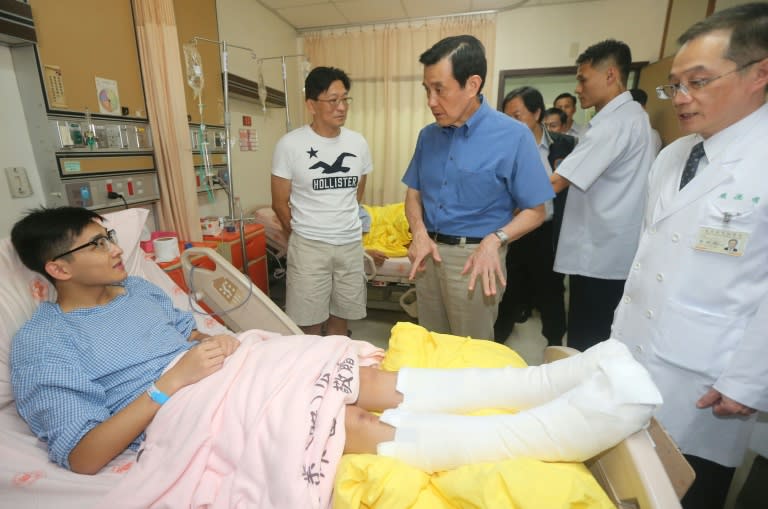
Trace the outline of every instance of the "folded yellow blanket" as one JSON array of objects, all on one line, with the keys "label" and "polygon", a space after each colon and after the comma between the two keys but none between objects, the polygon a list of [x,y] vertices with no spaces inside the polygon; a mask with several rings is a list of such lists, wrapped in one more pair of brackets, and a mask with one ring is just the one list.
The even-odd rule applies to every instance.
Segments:
[{"label": "folded yellow blanket", "polygon": [[[466,508],[562,509],[583,508],[605,509],[615,507],[584,465],[573,463],[549,463],[527,458],[516,458],[500,462],[469,465],[453,470],[430,475],[392,458],[369,455],[344,455],[337,470],[333,505],[336,509],[359,508],[415,509]],[[413,323],[398,323],[393,327],[388,350],[382,367],[387,370],[396,370],[402,367],[438,367],[443,368],[525,366],[523,359],[508,347],[493,342],[432,333]]]},{"label": "folded yellow blanket", "polygon": [[366,250],[377,250],[390,257],[402,257],[407,255],[409,244],[412,238],[404,210],[404,202],[381,206],[362,205],[371,217],[371,230],[363,236],[363,245]]}]

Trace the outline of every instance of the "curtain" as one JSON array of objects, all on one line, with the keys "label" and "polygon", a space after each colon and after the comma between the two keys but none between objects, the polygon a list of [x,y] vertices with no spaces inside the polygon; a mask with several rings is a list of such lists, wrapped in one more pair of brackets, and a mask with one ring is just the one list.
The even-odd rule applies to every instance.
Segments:
[{"label": "curtain", "polygon": [[406,187],[399,181],[410,161],[420,129],[435,120],[426,103],[426,98],[422,85],[423,67],[418,60],[421,54],[442,38],[455,35],[469,34],[478,38],[485,46],[488,68],[483,93],[493,91],[492,75],[496,27],[496,15],[453,17],[413,24],[407,23],[315,32],[304,34],[304,52],[313,67],[330,66],[341,68],[350,76],[352,83],[350,92],[353,102],[349,110],[346,126],[363,134],[370,145],[374,168],[367,180],[364,202],[374,206],[403,201]]},{"label": "curtain", "polygon": [[161,195],[158,213],[158,221],[161,229],[177,232],[180,239],[199,241],[201,237],[198,208],[184,91],[184,82],[180,62],[180,53],[172,0],[133,0],[137,37],[149,118],[151,127]]}]

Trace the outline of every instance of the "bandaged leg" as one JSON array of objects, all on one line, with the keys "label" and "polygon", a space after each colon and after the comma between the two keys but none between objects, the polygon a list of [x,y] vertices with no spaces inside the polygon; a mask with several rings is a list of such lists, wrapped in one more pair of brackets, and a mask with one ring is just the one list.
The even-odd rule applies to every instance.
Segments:
[{"label": "bandaged leg", "polygon": [[625,345],[611,338],[596,345],[582,353],[549,364],[524,368],[513,367],[486,369],[431,369],[403,368],[398,373],[397,389],[405,398],[399,408],[419,412],[463,413],[486,408],[522,409],[531,408],[549,401],[573,388],[594,374],[601,359],[633,358]]},{"label": "bandaged leg", "polygon": [[646,370],[631,358],[621,357],[602,361],[593,368],[591,376],[575,387],[547,403],[515,414],[484,416],[469,416],[414,412],[400,408],[387,410],[380,419],[396,428],[394,441],[378,444],[378,454],[398,458],[413,466],[428,471],[447,470],[471,463],[496,461],[522,456],[548,461],[583,461],[612,446],[645,426],[652,415],[655,406],[661,403],[661,396]]}]

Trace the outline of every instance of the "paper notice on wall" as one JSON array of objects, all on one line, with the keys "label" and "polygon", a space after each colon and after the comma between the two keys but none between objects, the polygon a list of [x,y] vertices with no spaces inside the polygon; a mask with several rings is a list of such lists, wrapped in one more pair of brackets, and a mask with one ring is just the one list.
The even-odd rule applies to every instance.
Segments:
[{"label": "paper notice on wall", "polygon": [[67,108],[67,105],[61,69],[59,66],[49,65],[44,65],[44,77],[48,94],[48,100],[51,108]]},{"label": "paper notice on wall", "polygon": [[259,150],[259,143],[257,131],[254,129],[239,129],[239,145],[240,151],[255,151]]},{"label": "paper notice on wall", "polygon": [[101,114],[106,114],[121,115],[121,106],[119,98],[118,86],[116,81],[99,77],[95,77],[95,81],[97,94],[97,98]]}]

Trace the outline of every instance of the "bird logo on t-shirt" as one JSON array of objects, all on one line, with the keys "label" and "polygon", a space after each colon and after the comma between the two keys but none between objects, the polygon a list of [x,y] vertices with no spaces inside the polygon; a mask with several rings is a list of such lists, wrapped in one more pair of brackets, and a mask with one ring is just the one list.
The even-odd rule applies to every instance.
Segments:
[{"label": "bird logo on t-shirt", "polygon": [[344,160],[347,156],[358,157],[351,153],[344,152],[340,154],[332,165],[328,165],[326,162],[320,161],[309,167],[309,169],[314,169],[323,168],[322,174],[328,174],[342,172],[347,173],[351,168],[342,165]]}]

